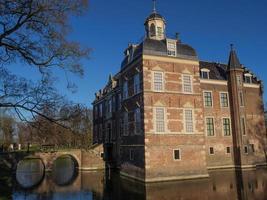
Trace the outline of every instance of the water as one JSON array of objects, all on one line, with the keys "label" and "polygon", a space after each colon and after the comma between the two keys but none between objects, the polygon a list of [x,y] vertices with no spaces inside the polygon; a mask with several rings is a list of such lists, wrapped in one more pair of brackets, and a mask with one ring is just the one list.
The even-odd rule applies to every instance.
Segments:
[{"label": "water", "polygon": [[[45,173],[43,180],[38,185],[33,188],[27,189],[21,184],[14,184],[12,198],[15,200],[74,200],[131,200],[200,200],[233,200],[237,199],[244,200],[267,200],[267,169],[249,170],[241,172],[229,171],[216,171],[210,172],[210,178],[195,180],[171,182],[149,184],[145,185],[128,179],[122,178],[114,171],[111,175],[111,181],[105,176],[105,172],[101,171],[95,172],[80,172],[74,173],[75,163],[69,158],[61,158],[54,166],[52,173]],[[24,179],[29,186],[32,178]]]}]

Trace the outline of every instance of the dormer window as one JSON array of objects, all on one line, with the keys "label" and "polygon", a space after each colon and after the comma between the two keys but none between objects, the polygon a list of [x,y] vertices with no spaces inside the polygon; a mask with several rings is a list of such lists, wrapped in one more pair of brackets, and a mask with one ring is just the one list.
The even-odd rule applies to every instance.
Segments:
[{"label": "dormer window", "polygon": [[252,83],[252,75],[248,73],[244,75],[244,82],[250,84]]},{"label": "dormer window", "polygon": [[177,49],[176,40],[169,40],[168,38],[167,43],[167,50],[168,56],[174,56],[175,58]]},{"label": "dormer window", "polygon": [[204,79],[209,79],[209,74],[210,70],[205,68],[201,69],[201,78]]}]

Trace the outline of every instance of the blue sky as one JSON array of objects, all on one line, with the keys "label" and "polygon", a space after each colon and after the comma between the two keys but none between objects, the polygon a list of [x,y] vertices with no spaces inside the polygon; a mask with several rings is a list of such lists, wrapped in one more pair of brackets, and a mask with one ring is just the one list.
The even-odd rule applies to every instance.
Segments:
[{"label": "blue sky", "polygon": [[[189,44],[196,49],[200,60],[220,62],[225,63],[228,61],[229,49],[229,44],[234,43],[241,63],[248,67],[267,84],[267,67],[265,62],[267,55],[267,0],[257,0],[253,1],[249,0],[200,0],[157,0],[157,11],[164,16],[167,22],[167,34],[172,37],[179,31],[182,42]],[[104,0],[90,0],[88,12],[82,17],[71,19],[72,31],[69,36],[73,40],[81,42],[84,45],[93,49],[89,60],[83,60],[85,71],[85,75],[82,79],[76,76],[69,74],[68,79],[78,85],[78,92],[74,94],[67,91],[65,76],[62,71],[56,70],[55,71],[59,78],[57,87],[62,94],[66,95],[73,101],[91,106],[94,97],[94,93],[105,85],[110,73],[115,74],[120,68],[120,64],[123,58],[123,52],[129,43],[138,43],[145,33],[143,24],[145,19],[152,11],[152,0],[114,0],[110,1]],[[38,77],[38,72],[26,66],[15,69],[17,73],[27,77]],[[266,90],[264,96],[267,100]]]}]

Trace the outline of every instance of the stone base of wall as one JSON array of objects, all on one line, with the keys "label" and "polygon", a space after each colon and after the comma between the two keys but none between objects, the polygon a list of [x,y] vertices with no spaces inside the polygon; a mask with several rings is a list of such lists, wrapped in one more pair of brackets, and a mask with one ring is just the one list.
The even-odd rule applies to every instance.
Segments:
[{"label": "stone base of wall", "polygon": [[101,155],[103,152],[103,146],[101,145],[99,145],[93,148],[88,151],[82,151],[82,164],[79,168],[79,170],[84,171],[88,171],[101,170],[105,169],[105,163]]}]

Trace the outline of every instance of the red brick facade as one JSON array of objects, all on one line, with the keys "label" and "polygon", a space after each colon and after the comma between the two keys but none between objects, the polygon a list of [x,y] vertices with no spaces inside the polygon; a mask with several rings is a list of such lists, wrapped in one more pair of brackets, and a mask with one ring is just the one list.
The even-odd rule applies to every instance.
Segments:
[{"label": "red brick facade", "polygon": [[[176,42],[174,52],[169,52],[173,49],[168,47],[168,39],[155,39],[149,39],[138,45],[130,45],[125,52],[125,56],[120,72],[109,79],[107,86],[96,94],[96,99],[93,104],[94,108],[94,143],[104,143],[105,159],[109,165],[119,168],[122,174],[142,181],[149,182],[169,180],[208,177],[208,169],[240,167],[253,167],[266,164],[266,135],[264,119],[262,92],[262,83],[255,77],[247,73],[247,69],[240,65],[240,69],[228,69],[231,63],[217,67],[215,71],[215,63],[208,63],[214,66],[206,70],[205,64],[197,59],[192,48],[181,43],[177,40],[170,40]],[[147,25],[162,20],[161,16],[149,16]],[[163,43],[168,50],[164,55],[160,49]],[[214,72],[223,74],[215,76]],[[237,79],[238,74],[241,78]]]}]

